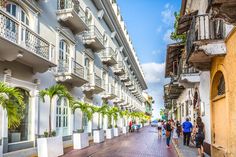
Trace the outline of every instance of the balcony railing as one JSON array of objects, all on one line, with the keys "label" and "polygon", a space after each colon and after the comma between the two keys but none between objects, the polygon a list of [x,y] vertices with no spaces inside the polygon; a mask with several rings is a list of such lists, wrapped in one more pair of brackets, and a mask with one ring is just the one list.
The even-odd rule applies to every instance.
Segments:
[{"label": "balcony railing", "polygon": [[100,77],[97,75],[95,75],[95,85],[102,88],[102,81],[101,77]]},{"label": "balcony railing", "polygon": [[83,36],[84,40],[91,40],[95,38],[96,38],[100,41],[99,42],[103,44],[104,43],[103,39],[103,35],[102,34],[95,25],[90,25],[89,27],[89,31],[85,32]]},{"label": "balcony railing", "polygon": [[[70,62],[69,60],[61,60],[61,58],[58,62],[58,72],[61,73],[72,73],[80,77],[81,78],[85,78],[85,74],[84,67],[78,63],[73,59],[71,59],[71,65]],[[71,66],[71,69],[70,67]]]},{"label": "balcony railing", "polygon": [[33,31],[26,25],[15,18],[4,11],[0,10],[0,36],[5,39],[26,49],[32,53],[37,55],[47,60],[52,61],[52,54],[54,50],[54,46],[53,46],[39,35]]},{"label": "balcony railing", "polygon": [[106,59],[107,58],[115,57],[116,55],[115,51],[110,47],[107,47],[107,48],[103,50],[101,54],[102,58]]},{"label": "balcony railing", "polygon": [[208,42],[206,41],[217,40],[222,40],[224,37],[223,21],[222,20],[218,20],[212,21],[209,17],[209,15],[198,15],[193,17],[189,32],[188,31],[187,39],[186,48],[188,59],[191,55],[192,52],[193,54],[194,47],[194,43],[199,41]]},{"label": "balcony railing", "polygon": [[85,12],[80,5],[78,0],[58,0],[58,2],[57,7],[58,11],[63,12],[63,11],[73,9],[77,14],[83,21],[83,22],[87,24],[87,19],[85,15]]}]

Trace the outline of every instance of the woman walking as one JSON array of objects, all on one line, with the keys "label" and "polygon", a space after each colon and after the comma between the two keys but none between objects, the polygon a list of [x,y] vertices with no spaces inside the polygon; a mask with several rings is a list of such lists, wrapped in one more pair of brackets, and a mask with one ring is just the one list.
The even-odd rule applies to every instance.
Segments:
[{"label": "woman walking", "polygon": [[158,137],[161,138],[162,136],[162,123],[159,119],[157,124],[158,132]]},{"label": "woman walking", "polygon": [[196,131],[196,136],[195,138],[196,142],[196,146],[198,149],[198,151],[199,157],[204,157],[203,142],[204,144],[205,134],[205,130],[204,123],[202,121],[201,117],[199,117],[197,118]]},{"label": "woman walking", "polygon": [[171,132],[172,130],[171,121],[172,120],[168,120],[168,121],[165,128],[166,130],[166,140],[167,148],[170,148]]},{"label": "woman walking", "polygon": [[178,132],[178,123],[173,123],[173,136],[172,137],[174,142],[178,147],[178,137],[179,139]]}]

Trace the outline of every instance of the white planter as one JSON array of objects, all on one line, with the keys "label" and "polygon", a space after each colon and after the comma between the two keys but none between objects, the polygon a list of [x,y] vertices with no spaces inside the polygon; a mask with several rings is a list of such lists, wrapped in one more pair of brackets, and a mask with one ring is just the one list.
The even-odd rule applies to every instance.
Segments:
[{"label": "white planter", "polygon": [[0,146],[0,157],[4,156],[3,155],[3,148],[1,144]]},{"label": "white planter", "polygon": [[118,128],[114,128],[113,130],[114,132],[114,136],[117,137],[119,136],[119,129]]},{"label": "white planter", "polygon": [[56,136],[58,137],[41,138],[38,138],[37,141],[37,147],[38,157],[55,157],[60,156],[64,154],[63,147],[63,141],[61,136]]},{"label": "white planter", "polygon": [[112,139],[114,135],[113,134],[113,129],[107,129],[106,132],[106,138],[108,139]]},{"label": "white planter", "polygon": [[104,141],[104,130],[95,130],[94,129],[93,134],[94,143],[100,143]]},{"label": "white planter", "polygon": [[126,126],[122,128],[123,135],[124,133],[125,135],[128,131],[128,130]]},{"label": "white planter", "polygon": [[73,136],[73,148],[76,149],[82,149],[89,146],[89,144],[88,133],[74,133]]}]

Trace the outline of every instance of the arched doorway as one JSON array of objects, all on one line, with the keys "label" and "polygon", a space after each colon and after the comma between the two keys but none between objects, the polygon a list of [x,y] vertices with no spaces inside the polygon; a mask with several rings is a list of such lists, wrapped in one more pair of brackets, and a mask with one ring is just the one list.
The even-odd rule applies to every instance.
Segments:
[{"label": "arched doorway", "polygon": [[25,107],[23,109],[20,105],[19,108],[19,112],[21,119],[20,125],[18,127],[14,128],[9,128],[8,131],[8,143],[12,143],[24,141],[28,141],[30,136],[30,118],[31,120],[30,114],[29,97],[30,99],[29,92],[24,89],[16,87],[16,88],[21,94],[22,95]]},{"label": "arched doorway", "polygon": [[[228,129],[227,122],[227,107],[226,103],[225,86],[225,81],[223,73],[220,71],[218,71],[215,75],[212,84],[211,91],[212,111],[212,143],[213,145],[212,155],[217,157],[223,155],[222,153],[227,150],[227,127]],[[215,147],[214,146],[217,146],[217,148]],[[225,151],[220,151],[223,150]]]},{"label": "arched doorway", "polygon": [[57,100],[56,113],[56,131],[57,135],[63,136],[67,136],[69,134],[68,123],[69,123],[68,121],[69,113],[68,115],[69,106],[68,108],[68,103],[67,99],[63,97],[64,98],[60,98]]}]

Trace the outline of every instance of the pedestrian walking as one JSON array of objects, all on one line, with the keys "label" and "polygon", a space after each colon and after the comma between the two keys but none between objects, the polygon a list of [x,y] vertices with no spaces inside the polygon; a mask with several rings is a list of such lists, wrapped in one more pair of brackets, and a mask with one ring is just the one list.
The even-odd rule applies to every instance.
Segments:
[{"label": "pedestrian walking", "polygon": [[192,128],[193,127],[191,122],[189,122],[189,118],[186,118],[186,120],[183,124],[183,126],[182,124],[184,138],[183,139],[183,144],[189,146],[191,134]]},{"label": "pedestrian walking", "polygon": [[177,123],[174,123],[172,129],[173,127],[173,136],[172,137],[174,142],[178,147],[178,137],[179,139],[178,132],[178,127],[177,129],[178,125]]},{"label": "pedestrian walking", "polygon": [[129,132],[133,131],[132,130],[132,120],[130,120],[129,125]]},{"label": "pedestrian walking", "polygon": [[159,119],[157,125],[158,133],[158,137],[162,137],[162,123]]},{"label": "pedestrian walking", "polygon": [[176,122],[177,130],[178,137],[180,137],[181,131],[182,133],[181,125],[179,121]]},{"label": "pedestrian walking", "polygon": [[196,133],[195,139],[196,143],[196,148],[197,146],[198,150],[199,157],[203,157],[204,155],[203,145],[205,137],[205,130],[204,123],[202,121],[201,117],[199,117],[197,118],[196,131],[195,129]]},{"label": "pedestrian walking", "polygon": [[167,148],[170,148],[171,132],[172,132],[171,120],[168,120],[168,121],[165,128],[166,130],[166,142]]}]

